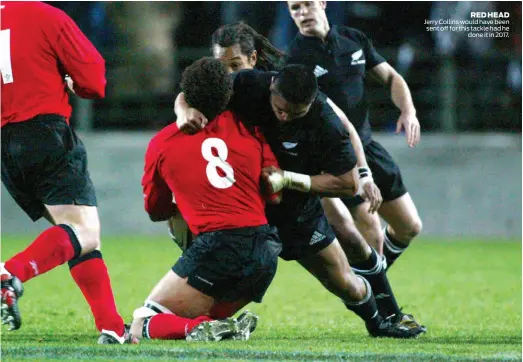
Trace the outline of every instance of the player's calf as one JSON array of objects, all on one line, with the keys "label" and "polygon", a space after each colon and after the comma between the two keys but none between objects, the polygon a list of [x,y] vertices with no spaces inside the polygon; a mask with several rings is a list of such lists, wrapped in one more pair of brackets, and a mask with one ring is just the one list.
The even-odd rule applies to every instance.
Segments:
[{"label": "player's calf", "polygon": [[385,271],[385,266],[382,259],[373,248],[371,256],[367,261],[353,266],[353,270],[356,274],[364,277],[370,284],[374,293],[380,315],[384,317],[393,317],[393,321],[402,325],[410,329],[426,331],[426,328],[418,323],[413,316],[402,312],[396,300],[395,296],[389,283],[387,275]]}]

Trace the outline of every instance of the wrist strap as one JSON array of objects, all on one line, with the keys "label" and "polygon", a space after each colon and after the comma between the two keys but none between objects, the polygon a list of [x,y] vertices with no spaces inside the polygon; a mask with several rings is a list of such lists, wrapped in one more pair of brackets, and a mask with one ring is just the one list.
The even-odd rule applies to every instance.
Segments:
[{"label": "wrist strap", "polygon": [[358,188],[356,195],[362,195],[364,190],[363,189],[363,188],[366,184],[370,182],[374,182],[371,170],[367,167],[359,167],[358,170],[359,179]]},{"label": "wrist strap", "polygon": [[280,191],[284,188],[292,189],[303,192],[310,192],[311,186],[311,177],[308,175],[296,173],[288,171],[283,171],[283,176],[279,173],[273,173],[268,177],[272,190],[272,192],[275,193]]},{"label": "wrist strap", "polygon": [[296,173],[288,171],[283,171],[283,178],[288,181],[287,188],[303,192],[310,192],[311,186],[311,177],[308,175]]}]

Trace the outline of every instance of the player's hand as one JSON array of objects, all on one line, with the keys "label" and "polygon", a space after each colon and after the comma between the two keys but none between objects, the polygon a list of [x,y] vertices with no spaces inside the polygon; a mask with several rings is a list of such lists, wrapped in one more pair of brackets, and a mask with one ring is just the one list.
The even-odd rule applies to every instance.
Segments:
[{"label": "player's hand", "polygon": [[266,186],[269,194],[276,193],[280,191],[285,187],[284,180],[284,174],[282,170],[274,166],[270,166],[262,169],[261,177],[262,181]]},{"label": "player's hand", "polygon": [[74,80],[73,82],[72,78],[68,75],[65,76],[65,81],[69,90],[74,94],[76,94],[74,90]]},{"label": "player's hand", "polygon": [[192,235],[187,224],[181,215],[176,215],[172,217],[167,221],[168,227],[168,232],[172,240],[184,251],[189,248],[192,243]]},{"label": "player's hand", "polygon": [[363,185],[361,197],[370,203],[368,211],[371,214],[376,212],[380,207],[383,201],[381,193],[377,185],[373,182],[368,182],[364,185]]},{"label": "player's hand", "polygon": [[208,121],[207,119],[201,112],[194,108],[188,108],[184,115],[178,116],[176,123],[179,129],[183,132],[187,134],[191,135],[196,133],[202,129],[207,125]]},{"label": "player's hand", "polygon": [[412,148],[416,146],[419,142],[420,138],[420,125],[419,121],[414,113],[402,113],[397,121],[396,134],[400,133],[404,128],[405,132],[408,146]]}]

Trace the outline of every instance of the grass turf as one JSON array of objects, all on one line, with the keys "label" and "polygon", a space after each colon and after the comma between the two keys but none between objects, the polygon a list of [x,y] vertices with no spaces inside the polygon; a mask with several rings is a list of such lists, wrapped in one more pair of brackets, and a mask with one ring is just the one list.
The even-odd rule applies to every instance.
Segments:
[{"label": "grass turf", "polygon": [[[361,320],[345,309],[339,300],[323,289],[319,283],[293,262],[280,262],[278,273],[262,304],[251,304],[246,308],[260,315],[259,326],[248,342],[228,341],[213,343],[188,343],[184,341],[143,341],[140,345],[96,346],[98,334],[87,305],[68,272],[67,266],[60,267],[25,284],[25,293],[20,303],[24,326],[19,331],[9,332],[2,326],[2,361],[46,361],[50,360],[99,361],[236,360],[401,361],[514,361],[521,360],[521,241],[445,241],[433,239],[419,239],[388,273],[400,305],[428,327],[428,333],[416,340],[373,339],[368,337]],[[108,265],[118,306],[124,319],[129,320],[134,309],[141,304],[153,286],[165,273],[179,255],[178,249],[167,237],[105,237],[103,243],[104,258]],[[23,249],[33,239],[2,235],[2,261]]]}]

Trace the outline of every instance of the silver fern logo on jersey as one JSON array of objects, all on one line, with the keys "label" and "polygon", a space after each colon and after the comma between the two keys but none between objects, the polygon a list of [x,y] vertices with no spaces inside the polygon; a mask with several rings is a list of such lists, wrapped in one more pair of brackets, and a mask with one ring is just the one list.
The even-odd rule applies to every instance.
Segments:
[{"label": "silver fern logo on jersey", "polygon": [[351,55],[352,58],[351,65],[356,65],[365,64],[366,62],[364,56],[362,48]]}]

